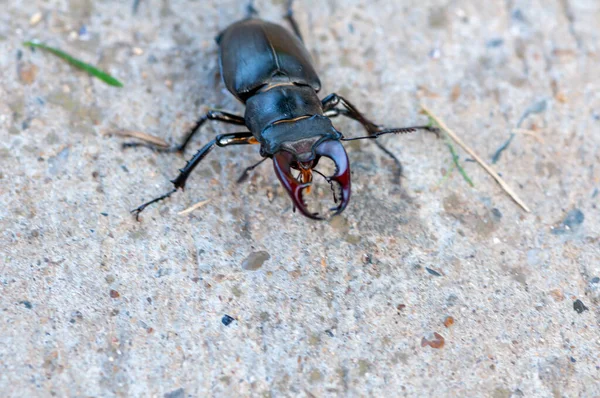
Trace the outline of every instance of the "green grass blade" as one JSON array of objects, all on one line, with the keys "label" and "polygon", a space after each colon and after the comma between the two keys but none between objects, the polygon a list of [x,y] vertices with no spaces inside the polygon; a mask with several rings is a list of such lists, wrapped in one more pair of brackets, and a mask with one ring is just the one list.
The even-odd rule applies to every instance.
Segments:
[{"label": "green grass blade", "polygon": [[[459,157],[456,152],[454,147],[451,142],[447,134],[442,129],[446,142],[451,154],[453,163],[456,168],[460,173],[465,181],[472,187],[474,187],[474,184],[465,171],[459,162]],[[428,127],[439,127],[435,121],[431,116],[427,115],[428,119]],[[444,181],[447,176],[454,170],[454,166],[444,177],[442,181]]]},{"label": "green grass blade", "polygon": [[474,183],[472,181],[468,176],[462,166],[460,165],[459,160],[459,156],[457,155],[455,150],[453,146],[450,142],[449,139],[447,143],[447,144],[452,156],[453,162],[465,181],[472,187],[474,187]]},{"label": "green grass blade", "polygon": [[47,51],[70,63],[72,65],[86,72],[112,86],[119,87],[123,87],[123,84],[115,78],[91,65],[79,60],[60,50],[55,48],[44,45],[44,44],[27,41],[22,44],[29,47],[38,48]]}]

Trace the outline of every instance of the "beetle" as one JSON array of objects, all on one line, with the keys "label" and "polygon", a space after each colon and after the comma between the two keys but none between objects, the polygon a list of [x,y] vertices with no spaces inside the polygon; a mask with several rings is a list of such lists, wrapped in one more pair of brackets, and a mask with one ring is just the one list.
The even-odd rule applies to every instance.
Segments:
[{"label": "beetle", "polygon": [[[162,150],[183,152],[192,138],[208,120],[212,120],[246,127],[249,131],[218,135],[198,151],[186,164],[172,182],[174,186],[172,190],[132,210],[138,220],[141,212],[149,205],[168,198],[179,189],[184,189],[187,179],[193,170],[214,148],[235,145],[259,144],[262,160],[245,170],[238,182],[242,181],[249,172],[267,159],[272,159],[275,173],[292,200],[295,209],[308,218],[319,220],[327,218],[322,215],[308,210],[303,194],[312,184],[312,173],[317,165],[322,157],[330,158],[335,164],[335,172],[330,176],[324,176],[332,186],[336,207],[332,208],[333,215],[340,214],[348,205],[351,194],[351,179],[349,158],[341,142],[364,139],[375,139],[383,135],[413,132],[417,130],[436,130],[429,125],[385,129],[366,118],[355,106],[342,96],[333,93],[320,100],[317,94],[321,88],[321,83],[304,43],[292,10],[292,1],[288,1],[286,17],[292,28],[291,32],[282,26],[257,18],[257,13],[250,3],[247,17],[229,26],[217,36],[221,75],[228,91],[246,106],[244,117],[228,112],[213,110],[202,116],[188,133],[180,145]],[[369,135],[359,137],[347,138],[332,125],[331,117],[345,116],[360,122]],[[377,140],[377,145],[395,161],[401,172],[401,162]],[[145,145],[140,143],[125,143],[127,147]],[[335,195],[334,183],[338,184],[339,196]],[[298,177],[293,176],[292,170],[300,171]]]}]

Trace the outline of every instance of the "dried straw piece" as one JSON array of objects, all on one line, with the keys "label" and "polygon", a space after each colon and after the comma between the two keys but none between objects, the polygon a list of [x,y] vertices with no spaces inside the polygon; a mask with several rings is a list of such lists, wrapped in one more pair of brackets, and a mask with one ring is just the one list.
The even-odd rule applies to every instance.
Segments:
[{"label": "dried straw piece", "polygon": [[169,144],[161,138],[144,133],[139,131],[123,130],[117,130],[112,132],[120,136],[136,138],[149,143],[155,145],[167,148],[169,147]]},{"label": "dried straw piece", "polygon": [[186,209],[178,213],[178,215],[186,215],[202,207],[210,202],[210,199],[202,201],[201,201]]},{"label": "dried straw piece", "polygon": [[517,195],[510,187],[498,174],[494,169],[487,164],[448,127],[440,118],[435,115],[425,106],[421,104],[422,111],[428,116],[451,138],[485,169],[498,183],[505,192],[519,205],[527,212],[531,212],[528,207]]}]

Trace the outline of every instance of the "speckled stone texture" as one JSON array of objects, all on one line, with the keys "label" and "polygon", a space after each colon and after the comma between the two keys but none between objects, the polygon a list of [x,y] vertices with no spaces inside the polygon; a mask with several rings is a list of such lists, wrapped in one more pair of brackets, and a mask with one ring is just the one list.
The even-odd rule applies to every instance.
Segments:
[{"label": "speckled stone texture", "polygon": [[[460,161],[476,186],[472,189],[455,170],[444,180],[452,164],[446,143],[427,133],[381,138],[404,161],[405,173],[401,186],[393,182],[394,163],[368,141],[347,145],[353,168],[353,200],[342,218],[329,223],[310,221],[294,213],[269,164],[264,164],[240,187],[235,182],[242,168],[259,159],[257,147],[238,147],[216,151],[190,178],[186,191],[146,211],[137,223],[128,211],[167,189],[186,158],[217,133],[236,131],[236,127],[210,123],[184,155],[156,153],[146,148],[123,150],[116,129],[138,130],[176,142],[207,108],[244,111],[220,82],[214,35],[245,13],[242,1],[142,0],[135,16],[129,0],[3,0],[0,18],[0,389],[2,396],[153,396],[164,397],[239,396],[385,396],[600,397],[600,259],[598,193],[600,186],[600,4],[597,0],[449,1],[441,0],[296,2],[296,15],[323,82],[323,95],[334,91],[348,97],[379,124],[397,126],[425,123],[418,104],[428,105],[488,162],[517,126],[520,130],[494,166],[533,210],[524,213],[475,162],[459,150]],[[110,87],[46,53],[25,49],[20,42],[36,38],[104,68],[125,83],[124,89]],[[265,19],[283,22],[283,0],[255,4]],[[358,123],[339,119],[334,124],[348,136],[364,134]],[[177,213],[208,198],[210,202],[187,216]]]}]

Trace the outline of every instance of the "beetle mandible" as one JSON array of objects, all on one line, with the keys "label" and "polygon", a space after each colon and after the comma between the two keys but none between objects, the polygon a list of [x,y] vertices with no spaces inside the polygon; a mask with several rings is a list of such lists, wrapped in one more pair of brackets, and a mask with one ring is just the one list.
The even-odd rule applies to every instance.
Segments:
[{"label": "beetle mandible", "polygon": [[[244,117],[223,111],[210,111],[199,119],[179,146],[157,150],[182,152],[195,134],[208,119],[246,127],[249,131],[218,135],[195,154],[180,171],[179,175],[172,181],[174,188],[165,194],[141,205],[132,211],[138,220],[141,212],[149,205],[167,198],[180,189],[184,189],[187,179],[193,170],[215,146],[222,147],[233,145],[259,144],[262,160],[246,169],[238,182],[250,171],[270,157],[273,161],[275,173],[292,200],[294,205],[304,216],[318,220],[325,219],[322,215],[309,211],[302,192],[312,185],[312,173],[322,157],[330,158],[335,164],[335,174],[325,178],[331,183],[339,184],[340,197],[333,196],[337,206],[332,209],[334,215],[341,213],[348,205],[351,193],[350,165],[347,154],[341,142],[362,139],[375,139],[386,134],[406,133],[418,130],[435,130],[430,126],[418,126],[384,129],[369,120],[346,99],[334,93],[320,100],[317,94],[321,87],[321,82],[313,66],[292,11],[292,1],[288,1],[286,19],[290,22],[293,34],[282,26],[259,19],[255,10],[250,3],[247,18],[232,24],[217,36],[221,74],[227,90],[246,106]],[[347,138],[333,126],[330,118],[341,115],[356,120],[367,130],[368,135],[359,137]],[[401,167],[400,161],[379,142],[375,141],[377,145]],[[127,147],[145,145],[138,143],[125,143]],[[292,174],[292,168],[300,172],[297,178]]]}]

